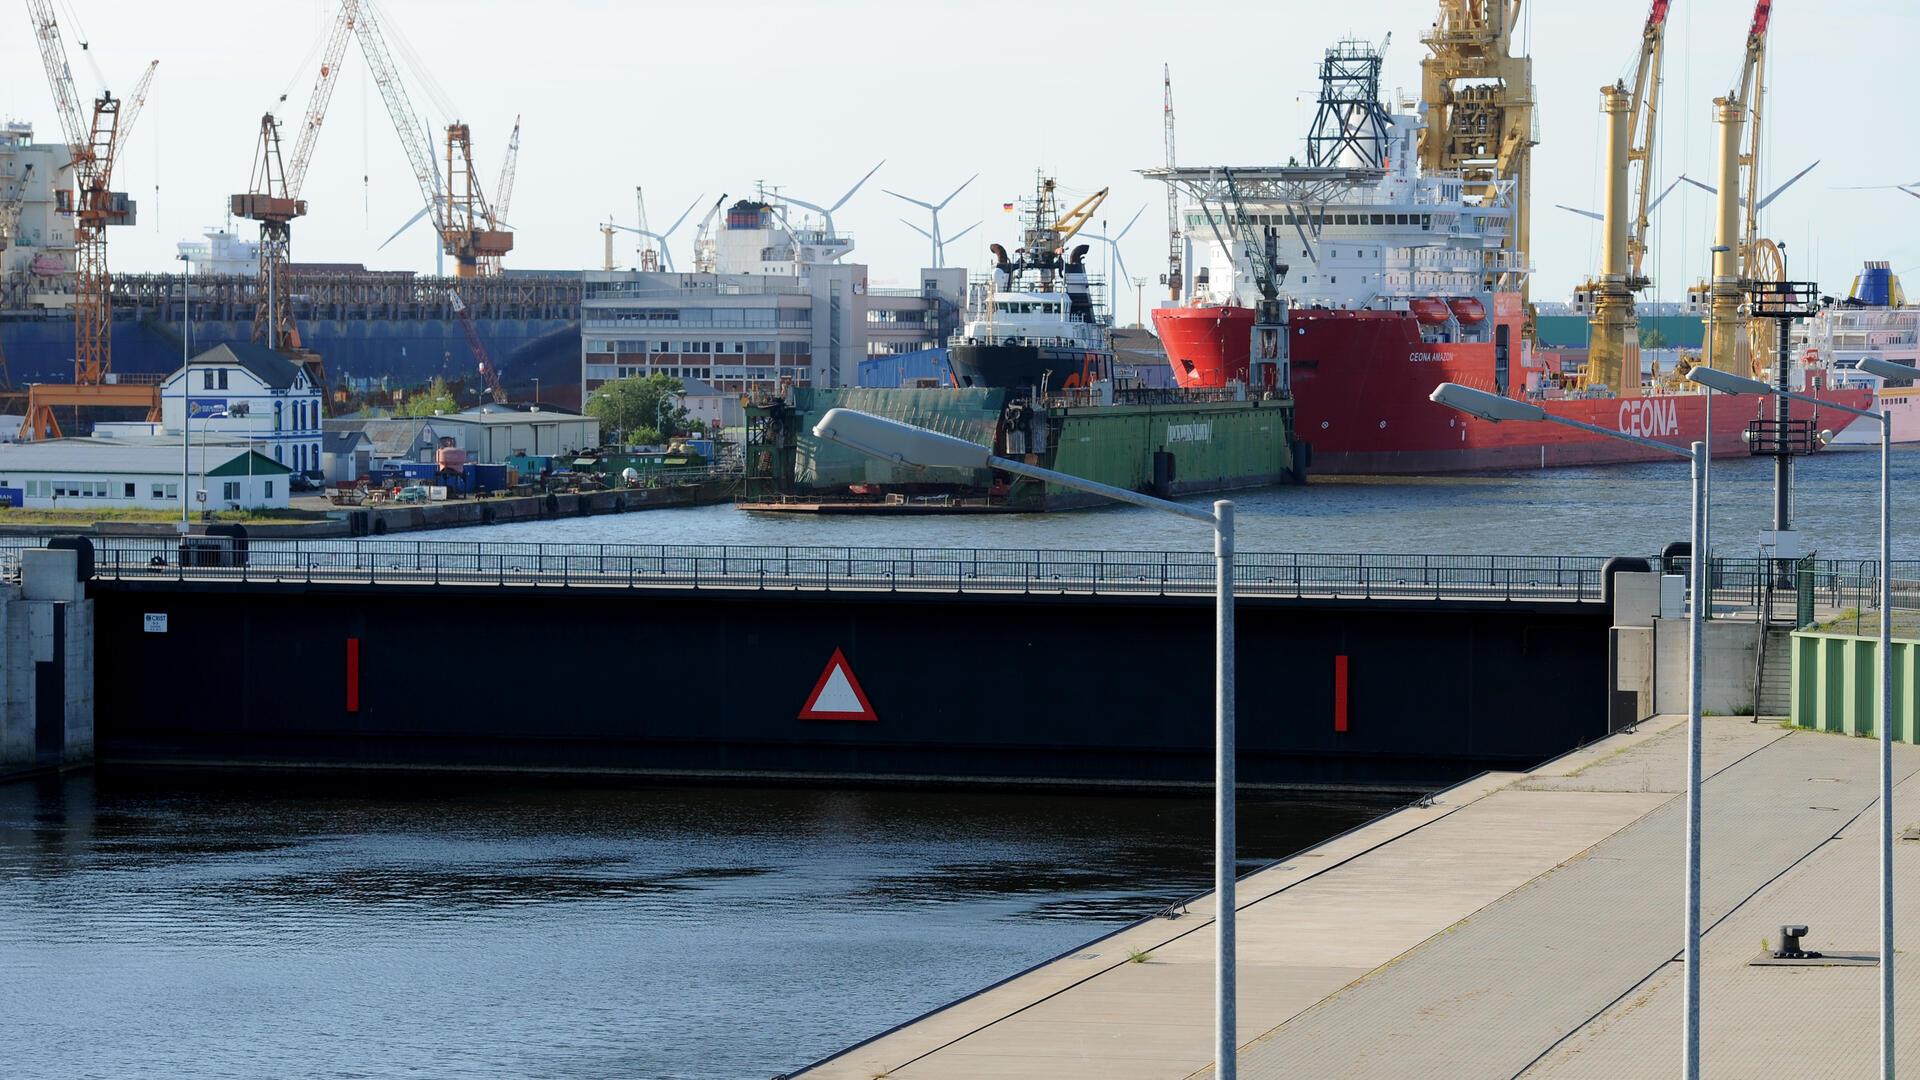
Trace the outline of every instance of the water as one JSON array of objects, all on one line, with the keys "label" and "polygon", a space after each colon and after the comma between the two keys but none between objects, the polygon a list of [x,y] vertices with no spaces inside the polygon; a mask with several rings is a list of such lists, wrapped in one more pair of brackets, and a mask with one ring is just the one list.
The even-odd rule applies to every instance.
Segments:
[{"label": "water", "polygon": [[[470,1076],[764,1078],[794,1068],[1210,886],[1210,801],[1197,798],[749,788],[637,787],[580,781],[522,784],[484,778],[102,770],[61,779],[0,785],[0,1072],[10,1077]],[[1264,863],[1366,820],[1399,800],[1380,795],[1243,799],[1241,862]]]},{"label": "water", "polygon": [[[1239,549],[1263,552],[1648,555],[1689,534],[1688,465],[1680,459],[1659,463],[1422,478],[1321,478],[1304,487],[1235,492]],[[1210,550],[1206,527],[1155,511],[1128,507],[1043,515],[889,518],[819,517],[752,514],[719,506],[436,531],[421,539],[688,544],[868,545],[1073,549]],[[1798,463],[1793,522],[1811,551],[1828,558],[1869,558],[1878,555],[1878,452],[1828,452]],[[1713,463],[1715,550],[1730,556],[1756,555],[1759,535],[1772,521],[1772,461],[1742,457]],[[1920,520],[1920,445],[1894,450],[1895,523]],[[1895,528],[1894,557],[1920,559],[1920,529]]]}]

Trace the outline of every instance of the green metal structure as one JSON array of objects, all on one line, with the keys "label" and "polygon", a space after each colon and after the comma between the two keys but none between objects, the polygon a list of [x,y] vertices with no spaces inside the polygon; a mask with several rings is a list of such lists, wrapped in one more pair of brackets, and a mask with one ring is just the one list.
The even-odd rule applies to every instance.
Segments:
[{"label": "green metal structure", "polygon": [[[1791,723],[1798,728],[1876,737],[1879,684],[1877,661],[1878,638],[1804,630],[1793,633]],[[1896,639],[1892,642],[1894,739],[1919,746],[1916,736],[1916,666],[1920,659],[1920,642]]]}]

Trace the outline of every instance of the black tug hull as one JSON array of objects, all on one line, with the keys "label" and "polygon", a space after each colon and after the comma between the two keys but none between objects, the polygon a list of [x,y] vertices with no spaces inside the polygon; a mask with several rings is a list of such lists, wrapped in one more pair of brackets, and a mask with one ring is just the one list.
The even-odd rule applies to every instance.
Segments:
[{"label": "black tug hull", "polygon": [[1065,388],[1085,386],[1094,381],[1111,377],[1112,353],[1101,350],[1022,344],[956,344],[950,347],[950,362],[960,387]]}]

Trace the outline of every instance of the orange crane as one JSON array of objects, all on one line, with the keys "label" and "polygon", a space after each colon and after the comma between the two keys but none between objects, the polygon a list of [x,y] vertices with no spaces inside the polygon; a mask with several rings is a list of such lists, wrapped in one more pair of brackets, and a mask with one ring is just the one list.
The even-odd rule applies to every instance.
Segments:
[{"label": "orange crane", "polygon": [[105,91],[93,103],[91,123],[82,115],[53,6],[48,0],[28,0],[30,17],[70,155],[73,188],[56,190],[56,212],[72,215],[76,262],[74,306],[75,326],[75,367],[73,384],[38,384],[30,388],[27,413],[20,438],[59,438],[62,433],[54,412],[56,406],[144,408],[150,420],[159,416],[158,379],[140,385],[112,376],[110,278],[107,262],[107,227],[133,223],[136,204],[111,186],[113,168],[145,100],[159,61],[151,61],[126,102]]},{"label": "orange crane", "polygon": [[[517,115],[508,142],[499,178],[495,187],[495,199],[488,208],[486,219],[489,230],[504,232],[512,227],[506,221],[515,179],[520,142],[521,119]],[[501,270],[501,258],[497,254],[481,257],[480,268],[482,274],[488,276],[497,275]]]},{"label": "orange crane", "polygon": [[290,165],[282,161],[278,119],[270,112],[263,115],[249,191],[231,196],[230,205],[234,215],[260,223],[260,290],[251,340],[294,356],[303,364],[315,386],[325,387],[325,373],[319,356],[304,349],[291,309],[288,272],[291,221],[307,212],[307,203],[299,197],[359,9],[359,0],[344,0],[325,46]]},{"label": "orange crane", "polygon": [[475,277],[498,267],[500,258],[512,250],[513,233],[494,226],[495,219],[473,166],[469,125],[457,120],[447,126],[444,148],[447,168],[443,174],[406,93],[397,65],[388,49],[373,4],[363,0],[356,36],[413,170],[425,204],[422,213],[431,214],[445,253],[455,258],[457,277]]}]

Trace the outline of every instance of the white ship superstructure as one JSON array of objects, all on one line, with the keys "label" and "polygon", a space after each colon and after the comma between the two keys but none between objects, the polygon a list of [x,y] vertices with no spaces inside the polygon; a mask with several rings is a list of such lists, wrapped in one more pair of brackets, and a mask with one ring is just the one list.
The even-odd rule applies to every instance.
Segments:
[{"label": "white ship superstructure", "polygon": [[[1846,301],[1823,309],[1817,316],[1794,328],[1796,351],[1808,366],[1824,365],[1827,383],[1834,388],[1863,388],[1875,391],[1874,409],[1891,412],[1895,442],[1920,442],[1920,389],[1909,380],[1903,385],[1887,385],[1882,379],[1859,369],[1860,360],[1869,357],[1914,368],[1920,376],[1920,306],[1908,306],[1898,279],[1884,262],[1868,262]],[[1840,432],[1833,444],[1838,447],[1861,447],[1877,445],[1880,435],[1878,424],[1861,423]]]}]

